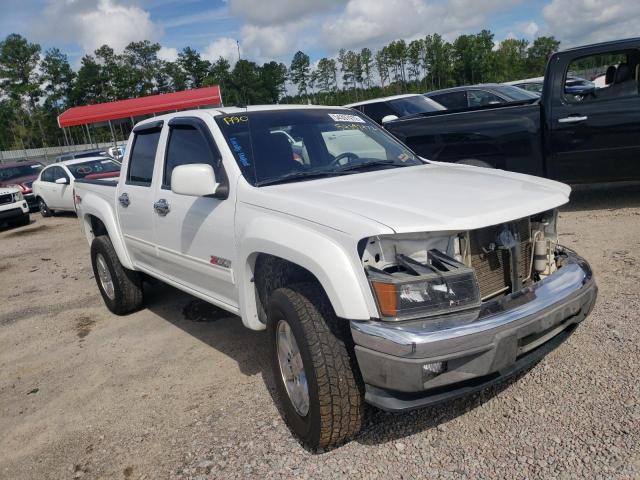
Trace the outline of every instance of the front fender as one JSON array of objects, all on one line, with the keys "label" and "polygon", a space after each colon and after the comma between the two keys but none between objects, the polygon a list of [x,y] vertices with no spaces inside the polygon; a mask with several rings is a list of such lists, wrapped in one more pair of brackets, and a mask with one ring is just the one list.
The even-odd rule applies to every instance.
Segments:
[{"label": "front fender", "polygon": [[239,253],[239,265],[243,266],[238,269],[239,305],[243,323],[248,327],[256,330],[263,329],[264,325],[258,318],[253,273],[256,257],[261,253],[273,255],[296,264],[312,273],[323,287],[337,315],[342,318],[351,319],[370,319],[373,299],[369,302],[370,293],[367,286],[363,286],[363,274],[360,279],[357,273],[362,267],[355,255],[355,245],[353,256],[336,240],[314,229],[307,228],[303,225],[281,218],[263,216],[253,219],[242,233]]},{"label": "front fender", "polygon": [[85,236],[90,245],[95,235],[92,229],[90,217],[93,216],[100,220],[104,225],[121,264],[126,268],[131,270],[135,269],[127,252],[119,226],[116,220],[113,208],[107,200],[97,195],[94,194],[90,195],[83,195],[82,202],[78,209],[78,216],[81,220]]}]

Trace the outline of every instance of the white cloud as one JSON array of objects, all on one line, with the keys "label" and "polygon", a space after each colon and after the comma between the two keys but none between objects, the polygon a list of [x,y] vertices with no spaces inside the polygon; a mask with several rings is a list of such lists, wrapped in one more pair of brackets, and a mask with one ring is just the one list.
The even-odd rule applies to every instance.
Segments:
[{"label": "white cloud", "polygon": [[552,0],[543,10],[543,15],[548,27],[548,32],[563,41],[563,48],[588,43],[640,36],[640,24],[638,20],[640,16],[640,1],[610,0],[606,2],[595,0]]},{"label": "white cloud", "polygon": [[194,14],[190,14],[174,17],[161,23],[164,28],[172,28],[220,20],[228,19],[228,13],[226,8],[220,8],[199,12]]},{"label": "white cloud", "polygon": [[365,46],[376,47],[398,38],[410,39],[436,32],[451,40],[458,35],[487,25],[488,17],[492,12],[513,6],[522,0],[487,0],[480,2],[473,0],[451,0],[447,2],[431,2],[427,0],[390,0],[375,3],[370,0],[349,0],[344,12],[329,17],[323,24],[323,35],[326,43],[333,48],[355,48]]},{"label": "white cloud", "polygon": [[263,26],[268,26],[279,25],[294,20],[298,20],[309,15],[327,12],[343,2],[343,0],[272,0],[268,1],[262,0],[229,0],[229,8],[231,13],[247,20],[248,24]]},{"label": "white cloud", "polygon": [[522,30],[524,34],[526,37],[531,39],[535,38],[540,30],[540,29],[536,22],[530,22],[523,26]]},{"label": "white cloud", "polygon": [[225,58],[231,64],[232,68],[238,60],[238,47],[235,39],[226,37],[222,37],[213,41],[206,47],[202,53],[202,58],[214,62],[221,57]]},{"label": "white cloud", "polygon": [[158,53],[158,58],[161,60],[172,62],[176,60],[178,56],[178,51],[176,48],[170,47],[163,47],[165,46],[161,47]]},{"label": "white cloud", "polygon": [[44,20],[39,27],[39,33],[46,38],[61,39],[76,43],[82,48],[85,53],[89,53],[104,44],[108,44],[116,51],[122,51],[131,41],[154,40],[160,37],[163,30],[152,22],[148,12],[136,6],[123,4],[116,0],[68,0],[64,2],[50,0],[43,12]]}]

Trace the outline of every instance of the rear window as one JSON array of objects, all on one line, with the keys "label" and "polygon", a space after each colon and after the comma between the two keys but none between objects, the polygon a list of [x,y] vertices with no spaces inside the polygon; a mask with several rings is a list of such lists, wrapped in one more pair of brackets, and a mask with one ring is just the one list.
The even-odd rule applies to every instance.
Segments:
[{"label": "rear window", "polygon": [[411,115],[437,111],[446,110],[446,108],[435,101],[420,95],[408,97],[391,100],[388,103],[400,114],[399,116],[403,117]]},{"label": "rear window", "polygon": [[69,165],[67,167],[75,178],[82,178],[96,176],[105,176],[110,173],[119,172],[121,168],[119,164],[109,159],[105,159],[103,160],[95,160]]},{"label": "rear window", "polygon": [[442,94],[430,95],[429,99],[430,98],[434,100],[448,109],[454,110],[459,109],[464,109],[468,107],[467,100],[467,95],[465,91],[457,91],[455,92],[444,93]]},{"label": "rear window", "polygon": [[152,181],[156,153],[160,135],[160,128],[155,130],[143,131],[136,134],[133,145],[129,161],[126,183],[135,185],[146,186],[150,186]]}]

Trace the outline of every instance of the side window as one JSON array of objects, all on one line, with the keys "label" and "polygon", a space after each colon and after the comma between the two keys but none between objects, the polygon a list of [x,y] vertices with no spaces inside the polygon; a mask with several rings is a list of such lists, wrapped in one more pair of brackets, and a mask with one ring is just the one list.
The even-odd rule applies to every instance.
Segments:
[{"label": "side window", "polygon": [[132,150],[129,161],[126,183],[129,184],[144,186],[150,186],[152,181],[156,152],[160,135],[160,129],[153,129],[155,130],[143,131],[136,134],[133,143]]},{"label": "side window", "polygon": [[69,179],[68,175],[66,173],[63,168],[59,167],[52,167],[50,170],[50,174],[52,179],[50,181],[54,182],[60,178],[64,178]]},{"label": "side window", "polygon": [[41,176],[41,180],[45,182],[53,182],[54,180],[54,167],[44,170]]},{"label": "side window", "polygon": [[581,103],[626,97],[635,97],[639,96],[638,71],[638,66],[640,59],[640,51],[627,51],[625,52],[613,52],[605,54],[594,55],[573,60],[570,64],[565,74],[564,97],[568,103]]},{"label": "side window", "polygon": [[395,111],[384,102],[367,104],[362,106],[362,111],[373,120],[377,123],[381,123],[383,118],[388,115],[398,115]]},{"label": "side window", "polygon": [[467,93],[469,107],[477,107],[486,105],[504,103],[503,99],[492,93],[484,90],[469,90]]},{"label": "side window", "polygon": [[162,186],[169,189],[171,185],[171,176],[174,168],[181,165],[185,165],[202,163],[211,165],[217,177],[220,178],[220,164],[221,158],[217,151],[213,151],[210,141],[200,129],[190,125],[176,125],[171,127],[166,156]]},{"label": "side window", "polygon": [[467,102],[467,95],[465,91],[456,91],[458,92],[453,92],[435,95],[429,96],[434,100],[450,110],[463,109],[468,107]]}]

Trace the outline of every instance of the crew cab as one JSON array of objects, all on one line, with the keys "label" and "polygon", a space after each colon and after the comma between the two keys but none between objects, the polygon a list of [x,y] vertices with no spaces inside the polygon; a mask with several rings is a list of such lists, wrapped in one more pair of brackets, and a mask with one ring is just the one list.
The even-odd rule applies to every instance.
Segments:
[{"label": "crew cab", "polygon": [[15,187],[0,187],[0,224],[6,223],[10,226],[27,226],[30,222],[29,207],[20,189],[14,186]]},{"label": "crew cab", "polygon": [[597,289],[590,266],[578,254],[557,244],[557,208],[568,201],[571,188],[558,182],[509,172],[423,160],[363,114],[342,107],[282,106],[188,110],[137,123],[128,142],[119,181],[76,180],[74,196],[80,224],[88,242],[97,285],[107,307],[115,314],[126,314],[144,306],[143,280],[154,277],[236,315],[248,329],[267,330],[271,365],[285,421],[300,440],[314,449],[337,446],[357,433],[364,423],[365,402],[388,411],[400,411],[446,401],[500,381],[533,364],[568,337],[592,309]]},{"label": "crew cab", "polygon": [[[450,110],[402,118],[385,124],[386,129],[420,155],[434,160],[497,168],[541,176],[573,184],[640,180],[640,98],[639,89],[640,69],[640,37],[570,49],[551,55],[544,77],[544,87],[539,101],[486,106],[464,111]],[[573,82],[570,78],[590,78],[606,73],[611,83]],[[450,108],[445,99],[433,98]]]},{"label": "crew cab", "polygon": [[103,156],[83,158],[62,161],[44,168],[32,185],[33,191],[42,217],[49,217],[56,211],[74,211],[75,207],[72,193],[75,180],[80,178],[93,179],[107,179],[119,176],[120,164],[113,160]]}]

